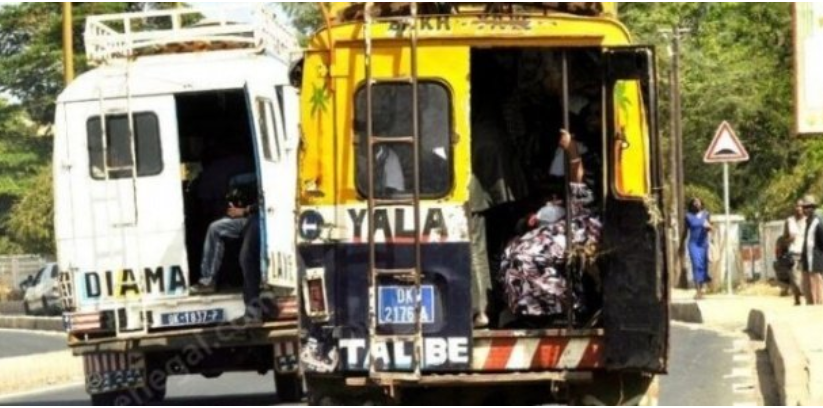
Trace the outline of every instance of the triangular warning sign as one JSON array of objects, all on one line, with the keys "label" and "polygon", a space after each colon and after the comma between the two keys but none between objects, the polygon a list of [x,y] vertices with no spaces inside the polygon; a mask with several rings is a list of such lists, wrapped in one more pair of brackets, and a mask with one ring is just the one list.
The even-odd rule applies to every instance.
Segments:
[{"label": "triangular warning sign", "polygon": [[704,155],[704,163],[710,163],[744,162],[749,160],[749,155],[732,128],[728,122],[724,121],[719,127],[709,148]]}]

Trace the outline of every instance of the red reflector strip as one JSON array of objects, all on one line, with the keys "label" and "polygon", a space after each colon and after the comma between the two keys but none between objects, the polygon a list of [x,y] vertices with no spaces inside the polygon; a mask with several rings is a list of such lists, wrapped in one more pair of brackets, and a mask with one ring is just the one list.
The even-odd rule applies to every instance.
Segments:
[{"label": "red reflector strip", "polygon": [[556,369],[560,370],[589,369],[601,367],[602,349],[602,338],[577,337],[573,338],[563,337],[552,337],[550,338],[501,338],[479,339],[475,341],[472,364],[472,369],[478,371],[507,371]]}]

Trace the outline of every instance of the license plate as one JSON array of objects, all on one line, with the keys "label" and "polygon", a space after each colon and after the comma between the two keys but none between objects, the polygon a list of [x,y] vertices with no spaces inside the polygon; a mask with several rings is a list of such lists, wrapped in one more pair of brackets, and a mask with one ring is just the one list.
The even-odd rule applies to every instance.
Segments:
[{"label": "license plate", "polygon": [[161,326],[177,326],[204,325],[218,323],[225,321],[224,313],[224,309],[208,309],[206,310],[189,311],[183,312],[165,313],[161,314]]},{"label": "license plate", "polygon": [[[378,294],[378,303],[379,307],[378,318],[378,324],[402,325],[415,324],[415,307],[416,291],[414,287],[404,286],[380,286]],[[421,322],[425,324],[434,323],[435,316],[434,287],[430,285],[421,286]]]}]

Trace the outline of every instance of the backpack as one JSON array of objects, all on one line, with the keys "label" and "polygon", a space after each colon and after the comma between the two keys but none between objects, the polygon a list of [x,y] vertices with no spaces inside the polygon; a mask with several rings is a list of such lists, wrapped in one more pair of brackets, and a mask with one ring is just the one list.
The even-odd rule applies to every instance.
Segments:
[{"label": "backpack", "polygon": [[775,245],[775,252],[776,258],[773,264],[773,267],[775,271],[777,280],[782,283],[790,283],[792,280],[792,272],[795,265],[795,260],[789,251],[789,246],[787,237],[785,235],[778,238]]}]

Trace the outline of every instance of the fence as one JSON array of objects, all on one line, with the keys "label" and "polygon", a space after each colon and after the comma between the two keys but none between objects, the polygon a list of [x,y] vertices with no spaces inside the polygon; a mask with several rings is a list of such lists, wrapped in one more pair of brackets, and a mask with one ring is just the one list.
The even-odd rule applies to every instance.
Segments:
[{"label": "fence", "polygon": [[7,291],[18,289],[20,284],[30,275],[34,275],[49,261],[47,258],[37,255],[15,255],[11,256],[0,256],[0,296],[5,296],[2,287]]}]

